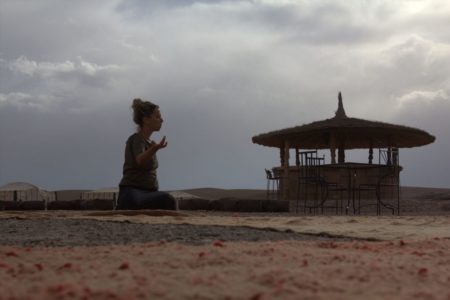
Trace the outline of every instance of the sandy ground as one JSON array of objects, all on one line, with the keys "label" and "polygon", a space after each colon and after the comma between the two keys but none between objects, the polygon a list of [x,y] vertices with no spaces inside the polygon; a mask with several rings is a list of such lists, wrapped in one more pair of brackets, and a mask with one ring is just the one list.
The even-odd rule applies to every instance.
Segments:
[{"label": "sandy ground", "polygon": [[[238,227],[256,228],[265,230],[290,231],[302,234],[319,235],[326,235],[336,237],[346,237],[356,239],[381,240],[394,240],[399,239],[418,240],[432,238],[450,238],[450,215],[430,216],[308,216],[288,214],[248,213],[216,213],[183,211],[179,212],[144,210],[138,211],[99,211],[95,212],[85,211],[42,211],[0,212],[0,219],[47,220],[55,219],[64,220],[90,220],[123,222],[141,224],[186,224],[202,226],[220,226],[233,228]],[[97,228],[91,228],[94,232]]]},{"label": "sandy ground", "polygon": [[[126,245],[160,241],[175,242],[193,245],[199,245],[212,244],[215,240],[234,241],[266,241],[289,240],[335,240],[335,238],[324,234],[320,235],[303,234],[291,231],[282,231],[262,229],[239,226],[198,225],[184,224],[146,224],[138,223],[72,219],[48,218],[39,220],[33,219],[4,219],[0,221],[0,245],[29,246],[47,246],[51,247],[76,246]],[[351,240],[351,238],[342,238],[338,240]]]},{"label": "sandy ground", "polygon": [[[192,299],[450,299],[450,215],[446,207],[450,201],[450,190],[410,188],[402,193],[405,204],[411,213],[404,216],[305,216],[292,214],[187,212],[141,211],[137,214],[79,211],[0,212],[0,299]],[[255,198],[265,191],[202,189],[188,191],[201,197],[210,199],[228,197]]]},{"label": "sandy ground", "polygon": [[0,246],[0,299],[363,299],[450,299],[450,240],[435,239],[417,242],[398,241],[394,242],[320,242],[288,241],[264,242],[230,242],[216,241],[208,245],[198,246],[161,242],[124,246],[60,247],[56,248]]}]

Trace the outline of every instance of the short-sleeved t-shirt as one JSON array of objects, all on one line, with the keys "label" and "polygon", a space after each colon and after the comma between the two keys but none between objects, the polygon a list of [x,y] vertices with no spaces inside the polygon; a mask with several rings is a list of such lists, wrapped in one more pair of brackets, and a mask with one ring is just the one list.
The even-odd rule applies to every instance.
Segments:
[{"label": "short-sleeved t-shirt", "polygon": [[147,190],[156,191],[158,190],[158,183],[156,171],[158,164],[156,153],[147,165],[141,167],[137,164],[136,157],[147,150],[152,144],[139,133],[135,133],[128,138],[125,149],[125,159],[123,167],[123,176],[119,186],[128,186]]}]

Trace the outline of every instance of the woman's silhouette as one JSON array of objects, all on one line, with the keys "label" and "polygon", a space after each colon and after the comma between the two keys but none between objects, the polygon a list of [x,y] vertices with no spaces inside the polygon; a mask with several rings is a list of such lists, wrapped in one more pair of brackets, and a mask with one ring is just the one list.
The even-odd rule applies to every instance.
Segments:
[{"label": "woman's silhouette", "polygon": [[156,153],[167,146],[166,136],[163,137],[160,142],[156,142],[150,139],[152,133],[161,129],[163,121],[159,107],[151,102],[138,99],[134,99],[132,104],[133,116],[133,121],[138,125],[137,132],[131,135],[126,142],[125,153],[125,161],[123,167],[123,176],[119,186],[119,193],[117,209],[177,209],[176,201],[169,193],[158,191],[158,183],[156,170],[158,167],[158,163]]}]

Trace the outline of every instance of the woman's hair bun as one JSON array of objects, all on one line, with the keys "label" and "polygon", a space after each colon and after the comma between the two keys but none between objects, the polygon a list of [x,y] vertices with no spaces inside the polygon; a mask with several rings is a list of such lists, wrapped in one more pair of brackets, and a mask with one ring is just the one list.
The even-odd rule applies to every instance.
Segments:
[{"label": "woman's hair bun", "polygon": [[135,98],[132,103],[133,117],[134,122],[138,125],[142,127],[143,118],[147,116],[150,116],[153,112],[158,106],[153,103],[149,101],[143,101],[143,100],[139,98]]},{"label": "woman's hair bun", "polygon": [[135,98],[132,103],[132,108],[134,109],[138,109],[142,106],[143,102],[140,98]]}]

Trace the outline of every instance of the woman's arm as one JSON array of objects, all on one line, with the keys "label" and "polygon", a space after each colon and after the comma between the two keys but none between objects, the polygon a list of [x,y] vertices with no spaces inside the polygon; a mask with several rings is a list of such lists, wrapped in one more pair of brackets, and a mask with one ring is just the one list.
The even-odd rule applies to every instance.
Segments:
[{"label": "woman's arm", "polygon": [[144,167],[149,164],[151,160],[152,160],[155,153],[159,150],[166,147],[167,145],[166,138],[165,135],[159,143],[152,144],[147,150],[136,156],[136,163],[137,163],[139,167]]}]

